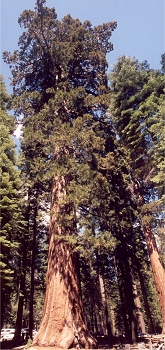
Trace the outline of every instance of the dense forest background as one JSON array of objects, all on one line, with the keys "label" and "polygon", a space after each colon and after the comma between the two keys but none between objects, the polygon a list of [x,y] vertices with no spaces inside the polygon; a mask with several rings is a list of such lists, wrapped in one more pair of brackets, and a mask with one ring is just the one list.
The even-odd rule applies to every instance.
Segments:
[{"label": "dense forest background", "polygon": [[[138,333],[165,333],[165,269],[164,206],[165,130],[164,121],[164,82],[165,54],[160,57],[162,68],[158,70],[152,70],[147,62],[140,62],[135,58],[123,56],[119,57],[109,76],[107,72],[108,66],[106,56],[113,48],[110,38],[117,25],[115,21],[95,27],[88,21],[82,23],[68,15],[59,21],[54,9],[46,8],[44,0],[38,0],[34,11],[24,11],[19,19],[19,24],[25,30],[19,39],[19,49],[12,53],[4,52],[4,60],[11,67],[13,91],[11,97],[7,94],[2,75],[0,81],[0,130],[1,142],[0,146],[1,186],[0,190],[1,222],[1,328],[6,326],[15,328],[15,338],[19,338],[23,327],[29,328],[31,337],[33,328],[38,330],[41,321],[46,287],[46,275],[48,260],[49,233],[53,234],[53,240],[61,242],[70,249],[70,253],[79,257],[79,272],[85,321],[90,332],[94,334],[105,334],[111,337],[123,334],[130,341],[136,340]],[[13,136],[18,125],[21,126],[21,143],[18,156]],[[14,116],[9,114],[8,110],[14,110]]]}]

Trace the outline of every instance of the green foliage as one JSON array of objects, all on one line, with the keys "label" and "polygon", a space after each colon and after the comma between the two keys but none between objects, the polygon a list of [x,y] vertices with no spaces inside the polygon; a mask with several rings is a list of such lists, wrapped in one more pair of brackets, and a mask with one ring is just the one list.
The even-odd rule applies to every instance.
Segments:
[{"label": "green foliage", "polygon": [[[128,186],[130,191],[140,208],[144,203],[148,205],[148,210],[151,214],[151,204],[152,206],[153,216],[158,218],[163,208],[164,192],[164,124],[163,120],[164,92],[164,77],[160,72],[151,70],[146,62],[140,63],[135,59],[123,56],[119,58],[115,66],[111,75],[111,85],[113,93],[111,107],[112,117],[121,146],[124,146],[128,155],[127,162],[132,184]],[[159,212],[158,213],[157,196],[160,200]],[[155,209],[151,202],[151,201],[155,201]],[[144,210],[147,209],[146,205]]]},{"label": "green foliage", "polygon": [[159,155],[154,156],[158,147],[159,147],[161,160],[163,156],[161,151],[164,147],[163,140],[163,129],[160,129],[160,135],[157,134],[158,130],[158,125],[162,128],[163,109],[164,81],[163,77],[159,72],[151,70],[146,62],[140,63],[135,59],[123,56],[119,58],[119,59],[115,66],[111,75],[111,85],[113,92],[113,96],[112,103],[113,113],[112,117],[119,137],[119,142],[125,146],[130,157],[129,165],[132,178],[134,180],[140,181],[141,192],[146,196],[147,202],[147,193],[145,187],[145,183],[151,190],[151,179],[156,171],[157,165],[160,161]]},{"label": "green foliage", "polygon": [[13,106],[17,113],[23,112],[23,138],[22,145],[24,164],[22,169],[27,175],[27,185],[33,195],[37,189],[37,196],[44,193],[44,199],[50,193],[52,176],[65,176],[67,189],[67,197],[64,204],[73,206],[73,210],[60,219],[68,223],[73,220],[74,213],[82,208],[88,208],[94,188],[91,179],[96,177],[95,186],[98,182],[97,175],[97,163],[101,162],[99,154],[104,152],[104,133],[103,126],[106,108],[109,104],[106,70],[107,69],[106,54],[113,49],[110,39],[112,32],[116,27],[116,22],[107,23],[93,28],[89,20],[82,23],[77,19],[72,19],[70,15],[64,17],[62,21],[58,21],[55,10],[47,8],[43,2],[37,1],[34,11],[24,11],[19,20],[19,24],[26,29],[19,40],[19,50],[12,55],[8,53],[4,53],[5,60],[12,68],[14,92]]},{"label": "green foliage", "polygon": [[123,56],[119,58],[113,69],[112,73],[110,76],[111,81],[112,97],[109,113],[116,131],[117,142],[120,148],[124,148],[127,154],[126,160],[127,168],[130,177],[127,188],[128,192],[134,203],[131,205],[136,219],[133,225],[135,238],[130,245],[134,248],[132,258],[137,257],[141,259],[144,248],[143,240],[144,242],[143,234],[140,233],[141,229],[140,214],[143,219],[143,226],[146,220],[153,229],[153,232],[159,233],[162,224],[163,194],[163,184],[164,180],[163,175],[164,160],[163,155],[164,144],[162,114],[164,89],[163,77],[161,73],[150,69],[147,62],[139,63],[138,60]]},{"label": "green foliage", "polygon": [[8,99],[2,77],[1,78],[1,95],[0,124],[0,174],[0,200],[1,222],[1,272],[2,294],[2,317],[4,317],[4,308],[8,305],[13,282],[15,269],[15,258],[17,254],[19,243],[18,237],[22,232],[22,223],[23,223],[20,204],[20,196],[19,192],[21,188],[20,172],[16,166],[17,166],[15,147],[14,141],[12,137],[15,125],[14,118],[7,114],[5,105]]},{"label": "green foliage", "polygon": [[165,74],[165,54],[164,52],[161,56],[161,63],[160,61],[162,68],[163,69],[161,69],[163,74],[164,72]]},{"label": "green foliage", "polygon": [[[142,63],[128,57],[120,57],[114,67],[111,77],[111,90],[107,82],[107,67],[106,54],[114,48],[110,40],[113,31],[116,27],[116,21],[93,27],[89,20],[83,23],[67,14],[60,22],[54,8],[47,8],[45,0],[37,0],[34,11],[25,10],[19,18],[19,24],[25,30],[19,39],[19,49],[12,54],[5,52],[4,59],[12,68],[13,86],[12,106],[18,118],[22,114],[22,127],[23,135],[21,143],[20,172],[16,167],[14,144],[10,136],[14,128],[14,118],[7,115],[5,108],[7,99],[2,82],[1,134],[2,138],[1,161],[3,165],[1,212],[6,220],[3,225],[3,235],[4,259],[2,261],[5,278],[11,280],[13,270],[8,263],[11,255],[11,249],[17,249],[17,284],[20,284],[21,276],[25,275],[24,290],[19,292],[24,298],[24,321],[28,322],[29,298],[34,310],[34,324],[39,324],[41,316],[41,308],[45,286],[46,259],[48,244],[48,225],[45,220],[46,216],[56,214],[50,210],[50,201],[57,201],[61,209],[58,223],[64,228],[62,238],[79,254],[84,308],[89,326],[94,331],[103,316],[102,303],[98,275],[98,271],[103,276],[107,295],[109,314],[113,308],[116,323],[122,332],[124,328],[124,314],[130,331],[133,320],[134,302],[132,273],[137,274],[137,261],[148,264],[148,257],[141,228],[138,206],[142,204],[140,200],[144,198],[148,209],[151,213],[153,226],[157,224],[163,200],[164,143],[163,104],[163,77],[159,72],[151,71],[146,61]],[[21,224],[19,207],[20,173],[23,184],[21,189],[24,199],[23,212],[28,224],[22,236],[18,240],[19,225]],[[58,200],[52,190],[54,177],[64,181],[66,196]],[[157,195],[160,199],[155,210],[150,206]],[[148,288],[150,299],[154,293]],[[155,322],[159,323],[159,316],[155,316]],[[19,247],[14,243],[19,241]],[[135,186],[139,186],[137,193]]]},{"label": "green foliage", "polygon": [[[109,102],[106,71],[107,67],[106,54],[113,49],[110,39],[112,32],[116,27],[116,22],[107,23],[93,28],[89,21],[82,23],[77,19],[72,19],[70,15],[64,17],[61,21],[57,20],[57,16],[54,9],[47,8],[44,1],[37,1],[34,11],[24,11],[19,19],[19,23],[25,30],[19,40],[19,51],[15,51],[13,55],[4,52],[5,61],[12,67],[13,83],[13,98],[12,105],[18,115],[23,114],[23,133],[21,161],[22,174],[24,173],[25,190],[28,194],[29,208],[31,208],[29,215],[30,233],[34,236],[34,231],[37,239],[37,248],[41,247],[38,241],[43,242],[44,233],[39,238],[39,221],[33,214],[36,206],[37,216],[41,206],[46,206],[50,196],[53,176],[65,177],[67,196],[60,204],[64,209],[61,214],[61,225],[66,228],[65,240],[78,250],[83,249],[84,244],[81,240],[81,234],[76,238],[67,234],[68,227],[70,232],[75,232],[75,223],[79,223],[80,228],[83,224],[83,212],[87,212],[91,205],[97,207],[97,213],[101,205],[94,195],[95,189],[98,183],[101,192],[101,187],[109,185],[102,175],[97,174],[98,165],[104,157],[104,135],[105,112]],[[109,246],[108,240],[109,236],[105,229],[104,238],[98,233],[99,244]],[[38,248],[35,264],[40,261],[38,253],[42,251]]]}]

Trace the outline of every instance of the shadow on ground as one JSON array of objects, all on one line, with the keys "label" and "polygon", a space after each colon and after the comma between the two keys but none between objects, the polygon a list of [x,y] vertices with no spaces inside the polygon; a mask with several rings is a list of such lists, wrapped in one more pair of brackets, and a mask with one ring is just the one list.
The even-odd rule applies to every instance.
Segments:
[{"label": "shadow on ground", "polygon": [[[98,349],[109,349],[107,350],[116,349],[124,349],[126,341],[125,341],[124,337],[115,337],[113,340],[109,341],[108,337],[104,336],[99,336],[101,337],[97,337],[98,343]],[[27,347],[27,341],[23,340],[25,341],[19,340],[21,341],[14,342],[11,340],[9,341],[4,341],[0,343],[0,349],[4,350],[8,350],[12,349],[15,350],[21,350],[26,349],[30,347],[30,342]],[[149,349],[150,345],[151,344],[157,347],[160,342],[165,345],[165,339],[162,335],[158,334],[160,335],[152,335],[145,337],[141,337],[138,339],[138,343],[144,342],[142,343],[144,344],[146,349]],[[59,349],[56,347],[33,347],[30,349],[35,350]],[[133,344],[135,345],[130,345],[130,350],[134,350],[138,349],[138,344]]]}]

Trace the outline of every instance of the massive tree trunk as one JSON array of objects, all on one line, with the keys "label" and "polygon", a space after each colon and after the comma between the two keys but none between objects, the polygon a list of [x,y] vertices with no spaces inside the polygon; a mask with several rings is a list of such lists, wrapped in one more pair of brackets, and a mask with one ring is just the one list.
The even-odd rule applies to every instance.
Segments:
[{"label": "massive tree trunk", "polygon": [[63,348],[70,348],[76,346],[88,349],[97,347],[97,342],[89,333],[84,319],[80,288],[78,262],[77,254],[73,251],[70,243],[66,241],[64,236],[74,234],[75,229],[73,225],[68,225],[62,217],[67,210],[67,206],[64,202],[66,195],[66,191],[65,178],[55,176],[53,181],[51,210],[50,231],[50,237],[48,263],[46,287],[46,293],[44,307],[43,316],[39,331],[35,338],[34,337],[33,345],[47,346],[55,346]]},{"label": "massive tree trunk", "polygon": [[165,271],[160,260],[156,242],[155,237],[150,224],[147,219],[146,215],[142,217],[143,229],[149,254],[153,273],[154,278],[157,291],[161,310],[162,320],[162,333],[165,334]]}]

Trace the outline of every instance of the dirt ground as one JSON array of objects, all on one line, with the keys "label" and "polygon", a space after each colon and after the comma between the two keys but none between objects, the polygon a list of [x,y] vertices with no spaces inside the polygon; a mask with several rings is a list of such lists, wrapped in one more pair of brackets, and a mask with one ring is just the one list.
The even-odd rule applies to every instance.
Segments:
[{"label": "dirt ground", "polygon": [[[52,349],[57,350],[61,350],[61,348],[57,347],[32,347],[27,350],[54,350]],[[78,350],[74,348],[71,348],[73,349],[69,349],[72,350]]]},{"label": "dirt ground", "polygon": [[[138,343],[143,343],[145,347],[146,350],[152,349],[151,348],[151,344],[153,345],[153,349],[158,349],[160,344],[164,347],[160,348],[165,350],[165,335],[160,334],[158,335],[149,335],[138,340]],[[31,347],[27,349],[25,344],[21,343],[13,345],[12,341],[8,342],[0,343],[0,349],[3,350],[10,350],[8,349],[17,350],[62,350],[61,348],[57,347],[47,347],[31,346]],[[99,350],[112,350],[116,349],[124,350],[125,348],[125,342],[120,342],[117,338],[115,342],[114,340],[113,346],[112,344],[111,347],[103,336],[104,339],[98,339],[99,346],[98,347]],[[138,348],[138,344],[133,344],[135,345],[130,345],[130,350],[137,350]],[[78,349],[73,348],[69,350],[76,350]]]}]

